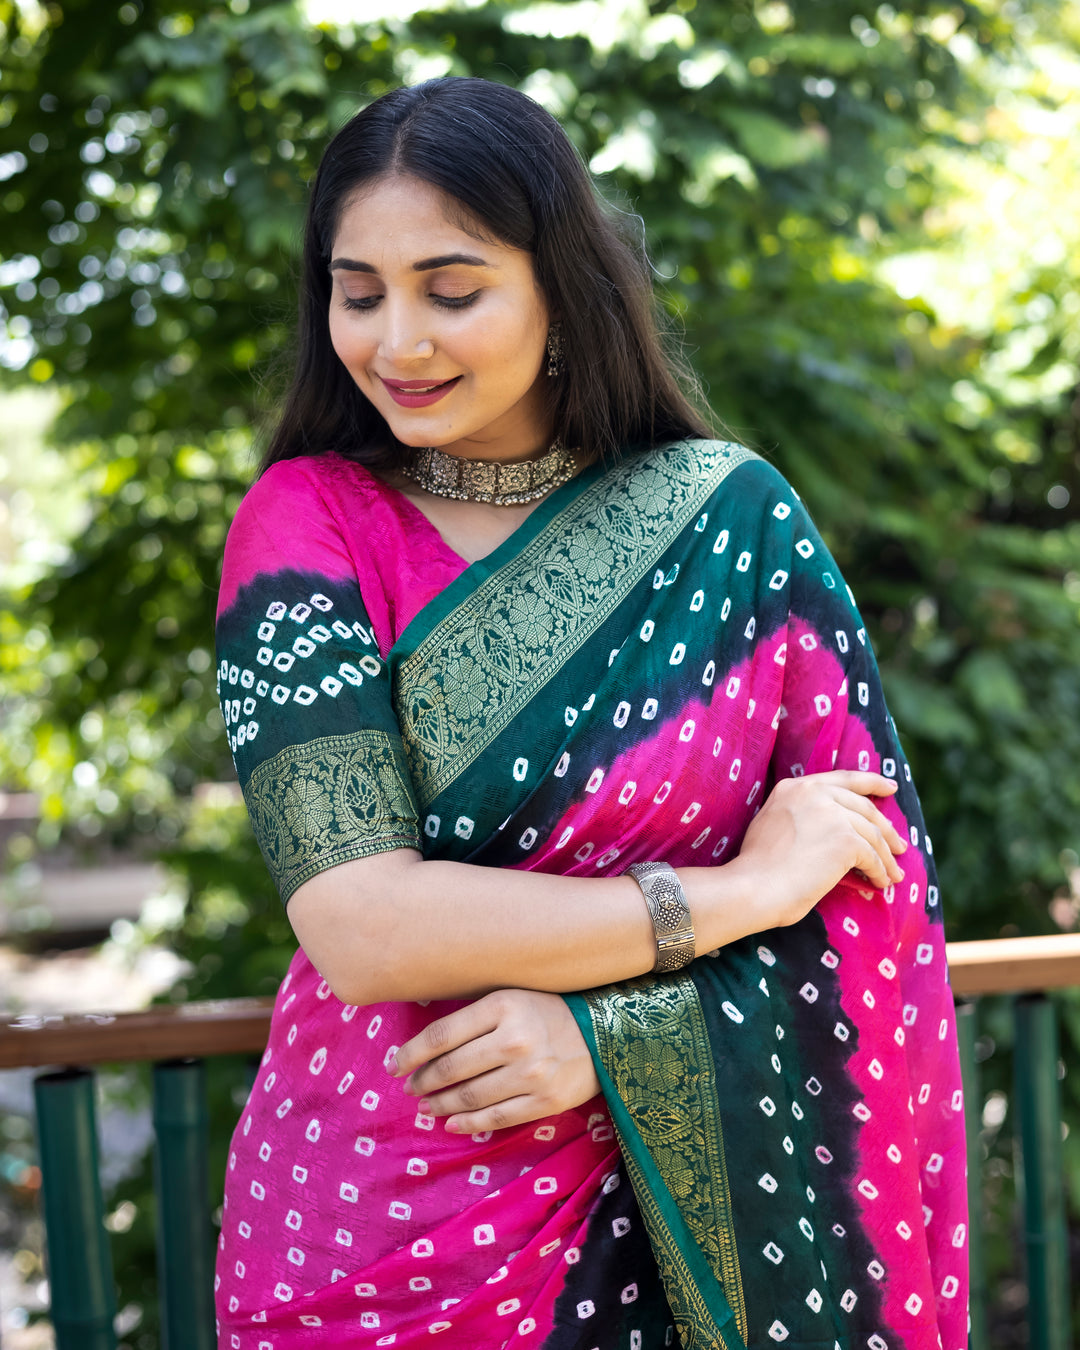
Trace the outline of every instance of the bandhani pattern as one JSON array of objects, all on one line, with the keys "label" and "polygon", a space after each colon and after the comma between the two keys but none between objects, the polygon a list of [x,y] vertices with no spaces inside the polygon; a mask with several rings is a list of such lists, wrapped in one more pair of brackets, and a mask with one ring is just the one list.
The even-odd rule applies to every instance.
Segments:
[{"label": "bandhani pattern", "polygon": [[840,767],[877,769],[901,784],[884,809],[910,839],[903,884],[877,893],[849,876],[800,924],[730,945],[680,973],[568,997],[593,1052],[606,1099],[508,1132],[460,1139],[420,1114],[385,1068],[395,1048],[457,1004],[342,1006],[299,951],[276,1003],[268,1050],[232,1143],[218,1266],[219,1342],[231,1350],[284,1350],[325,1344],[514,1346],[552,1350],[702,1346],[962,1350],[966,1343],[966,1227],[962,1104],[933,855],[855,603],[790,485],[742,447],[688,441],[585,473],[551,495],[492,556],[467,568],[405,499],[350,462],[330,455],[275,464],[246,498],[229,537],[219,617],[219,678],[231,743],[259,842],[284,896],[320,869],[388,848],[419,847],[425,856],[577,875],[615,875],[637,860],[718,866],[737,854],[743,833],[778,778]]}]

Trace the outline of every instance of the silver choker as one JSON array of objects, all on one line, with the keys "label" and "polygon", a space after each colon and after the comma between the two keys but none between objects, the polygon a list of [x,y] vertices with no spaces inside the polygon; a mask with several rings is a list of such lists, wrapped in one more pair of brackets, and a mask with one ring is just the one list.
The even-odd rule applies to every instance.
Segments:
[{"label": "silver choker", "polygon": [[404,474],[431,494],[458,500],[480,502],[500,506],[517,505],[539,500],[573,477],[576,467],[572,453],[564,448],[560,439],[556,438],[548,451],[537,459],[505,463],[461,458],[432,447],[407,451],[399,467]]}]

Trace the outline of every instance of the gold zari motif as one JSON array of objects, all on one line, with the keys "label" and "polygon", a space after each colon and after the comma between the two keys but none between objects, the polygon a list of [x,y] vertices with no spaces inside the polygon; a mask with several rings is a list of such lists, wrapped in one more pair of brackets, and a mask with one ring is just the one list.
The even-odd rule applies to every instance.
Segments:
[{"label": "gold zari motif", "polygon": [[327,867],[398,847],[420,848],[416,814],[405,765],[390,736],[381,731],[369,730],[321,738],[286,748],[254,770],[244,793],[255,836],[284,902],[300,885]]},{"label": "gold zari motif", "polygon": [[402,661],[394,695],[407,760],[421,809],[425,809],[521,712],[528,702],[592,636],[736,466],[755,455],[735,444],[689,442],[630,457],[563,509],[512,561],[489,577]]},{"label": "gold zari motif", "polygon": [[[648,977],[586,994],[598,1052],[645,1145],[696,1242],[721,1285],[744,1342],[747,1338],[746,1310],[730,1203],[730,1194],[711,1049],[696,986],[689,974],[655,981]],[[715,1322],[695,1288],[660,1209],[634,1161],[629,1141],[621,1141],[630,1174],[686,1350],[717,1346]]]}]

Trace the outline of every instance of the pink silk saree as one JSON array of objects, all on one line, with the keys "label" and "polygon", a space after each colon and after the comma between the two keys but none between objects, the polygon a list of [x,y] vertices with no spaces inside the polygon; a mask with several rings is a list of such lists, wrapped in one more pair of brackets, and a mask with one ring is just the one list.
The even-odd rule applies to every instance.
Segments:
[{"label": "pink silk saree", "polygon": [[299,951],[277,998],[267,1052],[233,1137],[216,1280],[220,1345],[233,1350],[429,1345],[649,1350],[665,1345],[960,1350],[966,1345],[966,1209],[962,1101],[932,852],[855,604],[794,492],[768,464],[738,446],[688,441],[589,470],[557,491],[491,556],[466,567],[413,506],[358,465],[332,455],[275,464],[247,495],[229,536],[219,611],[219,685],[231,744],[257,838],[284,899],[320,869],[392,847],[495,866],[601,876],[658,856],[674,864],[725,863],[777,778],[836,767],[875,768],[902,785],[886,809],[911,840],[903,885],[877,893],[850,877],[802,922],[700,957],[685,973],[569,996],[606,1092],[574,1112],[491,1135],[457,1138],[418,1111],[386,1069],[392,1050],[456,1004],[343,1006]]}]

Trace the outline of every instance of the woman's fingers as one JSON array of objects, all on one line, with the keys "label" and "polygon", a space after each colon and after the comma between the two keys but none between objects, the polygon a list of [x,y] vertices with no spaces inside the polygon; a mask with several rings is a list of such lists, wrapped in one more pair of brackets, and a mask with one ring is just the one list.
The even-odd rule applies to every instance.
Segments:
[{"label": "woman's fingers", "polygon": [[544,1108],[538,1106],[534,1098],[526,1096],[515,1096],[479,1110],[464,1112],[452,1115],[445,1122],[445,1129],[451,1133],[468,1134],[478,1134],[507,1128],[539,1119],[550,1113]]},{"label": "woman's fingers", "polygon": [[840,788],[837,793],[837,800],[854,813],[864,818],[876,827],[887,840],[892,853],[902,853],[907,851],[908,843],[885,814],[866,797]]},{"label": "woman's fingers", "polygon": [[749,894],[764,898],[756,902],[762,928],[796,923],[851,870],[861,873],[874,886],[883,889],[902,880],[903,871],[896,857],[905,853],[909,845],[881,807],[898,791],[897,781],[863,770],[833,770],[778,780],[748,829],[738,856],[730,865],[740,869]]},{"label": "woman's fingers", "polygon": [[858,770],[832,770],[807,776],[803,781],[813,780],[847,789],[862,796],[874,796],[891,797],[897,790],[899,785],[897,781],[875,772]]},{"label": "woman's fingers", "polygon": [[424,1092],[420,1107],[428,1114],[439,1116],[448,1116],[458,1112],[472,1113],[487,1108],[519,1092],[520,1088],[512,1089],[508,1081],[508,1075],[497,1068],[468,1080],[456,1082],[442,1090],[431,1089]]},{"label": "woman's fingers", "polygon": [[494,995],[489,995],[432,1022],[396,1052],[394,1076],[402,1077],[441,1057],[446,1057],[495,1030],[500,1021]]},{"label": "woman's fingers", "polygon": [[906,852],[907,845],[890,821],[869,799],[846,788],[832,787],[833,802],[843,810],[847,828],[855,833],[856,860],[853,865],[854,869],[862,872],[871,883],[880,888],[901,881],[904,875],[893,854]]},{"label": "woman's fingers", "polygon": [[881,889],[903,880],[905,874],[896,860],[889,840],[873,821],[853,813],[852,817],[853,827],[859,837],[856,868],[862,872],[872,884]]},{"label": "woman's fingers", "polygon": [[397,1053],[397,1075],[411,1073],[404,1090],[421,1098],[421,1109],[427,1114],[449,1117],[446,1128],[455,1132],[479,1132],[534,1120],[581,1104],[600,1091],[595,1070],[580,1030],[562,997],[530,990],[496,990],[475,1003],[434,1022]]},{"label": "woman's fingers", "polygon": [[422,1065],[413,1072],[405,1085],[405,1091],[412,1095],[428,1097],[450,1086],[478,1080],[480,1075],[485,1075],[498,1068],[506,1062],[506,1055],[496,1036],[488,1033]]},{"label": "woman's fingers", "polygon": [[[481,1111],[491,1111],[512,1100],[517,1100],[522,1104],[527,1100],[536,1107],[544,1096],[544,1081],[538,1077],[531,1084],[515,1071],[501,1066],[465,1081],[458,1082],[443,1090],[424,1094],[421,1105],[426,1114],[442,1117],[465,1115],[471,1118]],[[479,1125],[476,1130],[503,1127]],[[538,1109],[536,1114],[546,1114],[546,1109]]]}]

